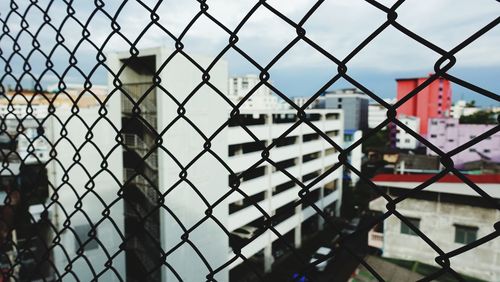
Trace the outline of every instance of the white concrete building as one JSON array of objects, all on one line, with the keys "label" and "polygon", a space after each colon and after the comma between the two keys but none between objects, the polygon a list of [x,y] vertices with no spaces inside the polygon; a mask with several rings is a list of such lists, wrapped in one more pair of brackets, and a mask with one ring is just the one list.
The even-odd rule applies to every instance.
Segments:
[{"label": "white concrete building", "polygon": [[[119,234],[123,232],[123,202],[114,203],[120,188],[114,177],[122,175],[118,152],[111,154],[104,161],[104,156],[112,149],[115,143],[113,136],[114,128],[107,122],[98,122],[91,130],[93,135],[92,142],[86,142],[85,137],[89,131],[89,126],[97,120],[100,103],[92,96],[87,93],[82,95],[77,104],[79,109],[78,118],[72,116],[71,107],[76,104],[72,101],[82,92],[76,89],[67,89],[66,94],[47,93],[43,95],[26,92],[20,93],[8,93],[7,98],[0,101],[1,117],[8,126],[6,134],[17,140],[15,151],[19,159],[9,160],[9,166],[18,166],[22,163],[20,174],[23,170],[31,177],[48,177],[48,187],[29,187],[34,189],[43,190],[40,195],[29,199],[32,203],[29,209],[32,217],[31,222],[18,223],[26,226],[39,224],[42,210],[48,210],[48,217],[54,229],[50,228],[47,234],[37,234],[44,237],[46,246],[56,245],[50,254],[56,269],[46,262],[47,271],[43,275],[50,275],[56,279],[64,279],[69,276],[60,277],[68,266],[79,275],[79,279],[88,280],[95,278],[94,273],[98,273],[105,269],[105,264],[109,258],[107,254],[119,253],[113,260],[113,267],[120,272],[125,272],[125,255],[119,252],[121,241]],[[31,246],[33,238],[18,235],[16,240],[25,246]],[[100,277],[107,281],[121,281],[111,270]],[[105,106],[111,113],[107,116],[110,121],[119,125],[120,121],[112,112],[110,106]],[[54,115],[49,115],[47,98],[51,100],[55,108]],[[88,232],[95,226],[96,239],[89,240]],[[85,257],[78,255],[77,250],[87,241],[83,248]],[[109,211],[109,220],[101,221],[105,210]],[[24,270],[29,269],[29,257],[23,264]],[[32,246],[35,255],[41,255],[41,250]],[[99,93],[97,98],[104,101],[105,93]],[[109,166],[106,170],[100,169],[103,162]],[[29,106],[21,95],[31,100]],[[21,131],[17,131],[20,121],[23,126]],[[55,154],[55,159],[51,158],[51,153]],[[64,248],[57,247],[58,243]]]},{"label": "white concrete building", "polygon": [[[370,103],[368,107],[368,124],[369,128],[375,128],[385,120],[387,119],[387,110],[385,107],[374,101],[370,101]],[[384,99],[387,103],[392,105],[393,104],[398,100],[394,99]]]},{"label": "white concrete building", "polygon": [[[403,128],[397,127],[396,132],[396,147],[402,149],[411,149],[409,150],[418,149],[420,142],[407,132]],[[418,117],[410,116],[400,115],[396,118],[412,130],[418,134],[420,132],[419,127],[420,129],[420,120]]]},{"label": "white concrete building", "polygon": [[[360,172],[362,163],[363,154],[361,144],[352,150],[348,155],[348,161],[356,170]],[[351,131],[345,130],[344,133],[344,149],[347,148],[362,138],[363,132],[360,130]],[[349,185],[355,185],[359,179],[359,177],[356,173],[349,171],[346,176],[350,178]]]},{"label": "white concrete building", "polygon": [[451,106],[450,111],[450,117],[457,119],[458,119],[462,116],[468,116],[473,114],[482,110],[481,108],[473,106],[467,106],[468,102],[464,100],[459,100]]},{"label": "white concrete building", "polygon": [[[244,103],[239,109],[274,110],[277,108],[278,100],[278,96],[274,95],[272,91],[266,85],[261,85]],[[255,87],[260,83],[260,79],[258,75],[249,74],[244,76],[232,77],[229,80],[229,97],[232,102],[236,105]]]},{"label": "white concrete building", "polygon": [[[125,194],[125,233],[132,238],[126,246],[127,266],[127,279],[157,281],[178,281],[177,274],[185,281],[205,281],[208,271],[203,261],[188,243],[181,244],[183,234],[204,216],[208,206],[221,198],[228,190],[228,172],[218,160],[207,153],[182,173],[182,168],[204,150],[205,139],[183,119],[171,124],[182,111],[205,135],[210,136],[218,127],[226,122],[231,108],[214,90],[207,86],[200,87],[181,111],[179,105],[202,81],[202,73],[197,67],[180,55],[174,57],[157,75],[167,93],[153,84],[153,78],[160,67],[174,51],[164,48],[141,49],[139,57],[130,57],[129,52],[109,54],[109,66],[115,71],[124,68],[119,78],[123,85],[118,90],[120,99],[114,101],[113,108],[120,111],[125,146],[121,166],[124,170]],[[214,270],[227,262],[228,237],[213,220],[208,219],[189,234],[189,240],[195,245]],[[228,93],[228,66],[226,61],[219,61],[210,72],[210,82],[223,93]],[[210,151],[218,155],[223,161],[227,161],[227,131],[222,131],[211,142]],[[223,200],[211,212],[225,227],[228,223],[228,200]],[[226,267],[213,277],[218,281],[228,281],[228,271]],[[189,55],[201,65],[209,65],[212,59],[205,57]],[[161,259],[162,252],[172,251],[166,261],[176,272],[164,266]],[[159,193],[164,194],[164,205],[158,208]],[[137,108],[133,106],[141,97],[140,115],[136,114]],[[198,188],[206,202],[199,197],[191,185]],[[109,78],[110,89],[114,89],[113,76]],[[185,172],[188,182],[181,181]],[[162,141],[160,150],[157,141],[159,137]]]},{"label": "white concrete building", "polygon": [[[494,225],[500,217],[500,212],[454,175],[448,175],[418,193],[418,197],[410,197],[397,204],[396,209],[440,248],[445,252],[450,252],[494,232]],[[415,261],[427,264],[438,266],[434,259],[439,255],[412,230],[395,216],[391,216],[385,220],[382,226],[378,226],[369,233],[369,245],[381,249],[384,257]],[[500,277],[500,242],[497,238],[451,258],[451,267],[457,272],[487,281],[498,281]],[[434,175],[421,174],[417,175],[383,174],[375,176],[372,180],[380,187],[385,187],[387,194],[394,198],[402,195],[422,183]],[[467,175],[469,179],[480,187],[494,199],[500,199],[500,175]],[[375,211],[386,212],[386,200],[380,197],[370,202],[370,209]]]},{"label": "white concrete building", "polygon": [[[302,239],[302,234],[306,224],[318,222],[319,229],[323,223],[309,205],[300,205],[296,208],[292,208],[295,201],[299,200],[298,193],[301,189],[289,177],[268,163],[264,163],[241,183],[241,189],[250,196],[270,215],[278,214],[286,216],[275,226],[281,234],[293,239],[296,247],[300,246]],[[282,140],[270,151],[270,158],[288,172],[304,183],[308,184],[330,167],[338,162],[338,152],[333,148],[308,126],[301,125]],[[291,110],[271,112],[242,111],[245,122],[252,125],[247,126],[261,141],[257,143],[252,140],[241,127],[235,124],[228,130],[229,154],[228,163],[235,172],[243,172],[260,159],[262,146],[269,145],[297,120],[296,112]],[[342,170],[340,168],[313,186],[309,197],[317,206],[331,214],[339,214],[342,189]],[[259,226],[264,218],[261,213],[238,193],[233,193],[228,199],[229,208],[228,229],[233,230],[247,225]],[[314,124],[340,145],[343,141],[343,123],[341,110],[316,109],[307,111]],[[267,231],[244,248],[241,252],[246,256],[251,256],[259,252],[264,251],[266,270],[271,268],[273,243],[277,238],[271,231]],[[240,258],[233,264],[231,268],[242,262]],[[228,259],[232,258],[235,254],[229,253]]]},{"label": "white concrete building", "polygon": [[[166,260],[184,281],[206,281],[207,268],[188,243],[178,246],[185,231],[172,216],[173,213],[187,230],[206,215],[207,205],[218,201],[218,205],[211,211],[211,215],[230,232],[247,225],[260,227],[264,215],[241,194],[235,191],[227,197],[222,197],[231,190],[227,179],[231,172],[238,174],[244,172],[260,159],[263,146],[269,145],[297,121],[296,111],[275,109],[279,106],[268,90],[252,98],[252,104],[241,108],[239,119],[260,141],[256,141],[234,120],[210,142],[210,151],[218,156],[219,160],[207,152],[186,170],[186,177],[208,202],[203,201],[190,184],[179,180],[183,173],[180,165],[185,166],[204,149],[205,140],[190,124],[181,119],[169,126],[178,116],[178,106],[171,97],[181,102],[202,81],[202,73],[188,61],[177,55],[160,73],[162,84],[172,97],[151,83],[156,70],[173,51],[163,48],[141,50],[138,58],[131,58],[128,52],[113,54],[110,58],[114,70],[127,65],[120,77],[125,92],[135,101],[145,94],[147,98],[141,101],[141,125],[132,112],[133,106],[123,94],[121,101],[123,134],[127,136],[125,144],[135,152],[125,151],[123,155],[124,178],[132,187],[133,194],[126,198],[131,204],[125,206],[127,232],[127,222],[133,222],[132,207],[149,209],[157,205],[158,195],[154,186],[158,187],[160,193],[168,193],[165,197],[165,205],[169,210],[162,209],[148,221],[152,231],[157,233],[163,251],[177,248]],[[292,206],[299,198],[298,193],[300,189],[289,177],[265,162],[243,176],[239,188],[270,215],[279,214],[283,216],[274,225],[278,231],[292,240],[296,246],[300,246],[306,224],[322,227],[322,222],[311,207],[306,205]],[[338,152],[306,125],[301,125],[281,140],[271,149],[269,158],[302,182],[308,183],[338,161]],[[208,137],[229,119],[232,108],[209,87],[201,87],[185,105],[185,115]],[[235,257],[228,237],[214,221],[210,218],[188,235],[189,239],[200,251],[214,270]],[[330,214],[338,213],[340,208],[342,171],[339,169],[310,188],[309,199]],[[229,80],[227,62],[219,61],[210,72],[210,82],[223,93],[228,93],[236,101],[258,81],[258,77],[250,76]],[[343,116],[340,110],[308,110],[311,121],[340,145],[343,141]],[[273,260],[272,254],[276,237],[271,231],[267,231],[240,250],[247,258],[263,251],[265,259],[265,268],[269,270]],[[155,264],[153,247],[144,246],[148,236],[137,239],[127,255],[136,257],[127,268],[127,275],[132,275],[130,269],[139,264],[150,268]],[[216,274],[214,278],[218,281],[229,281],[228,271],[241,263],[242,259],[236,259],[233,263]],[[147,121],[158,133],[169,127],[162,135],[162,149],[155,149],[155,133],[144,128],[143,121]],[[143,160],[132,157],[131,153],[146,158],[137,148],[155,151],[146,159],[158,165],[138,165]],[[176,280],[176,275],[165,266],[159,271],[163,281]],[[206,65],[210,64],[210,58],[193,56],[196,61]],[[226,162],[232,171],[226,169],[219,161]],[[152,181],[143,181],[146,176]]]},{"label": "white concrete building", "polygon": [[[296,96],[298,97],[293,97],[291,98],[294,103],[298,106],[301,107],[306,103],[308,102],[311,97],[301,96]],[[319,106],[324,104],[324,96],[318,96],[313,102],[308,105],[307,109],[319,108],[321,107]],[[292,108],[290,105],[288,108]]]}]

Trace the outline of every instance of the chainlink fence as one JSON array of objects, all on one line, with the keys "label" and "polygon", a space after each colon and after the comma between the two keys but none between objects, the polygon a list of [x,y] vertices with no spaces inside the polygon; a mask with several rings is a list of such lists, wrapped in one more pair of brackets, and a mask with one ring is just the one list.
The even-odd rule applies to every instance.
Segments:
[{"label": "chainlink fence", "polygon": [[[0,14],[0,50],[2,113],[0,132],[5,140],[2,150],[2,189],[5,193],[0,222],[0,237],[2,281],[55,280],[83,280],[75,265],[84,265],[92,280],[162,280],[161,272],[169,272],[173,280],[186,281],[170,259],[181,248],[188,247],[192,252],[190,257],[206,267],[191,271],[202,272],[207,281],[214,281],[237,260],[243,260],[257,280],[267,279],[255,263],[244,255],[243,248],[270,232],[288,250],[300,266],[297,277],[281,277],[282,281],[293,280],[300,281],[302,274],[315,281],[314,266],[328,259],[331,254],[311,263],[275,226],[286,214],[268,212],[240,186],[244,178],[254,173],[262,165],[269,165],[284,174],[300,188],[293,208],[307,203],[330,229],[339,234],[342,226],[312,200],[310,189],[334,172],[345,168],[359,177],[365,187],[388,202],[387,211],[353,234],[340,236],[339,244],[378,280],[385,280],[364,258],[344,244],[357,234],[366,232],[389,217],[396,216],[437,253],[435,261],[441,268],[426,277],[427,282],[448,274],[457,280],[465,279],[450,265],[450,259],[497,238],[500,233],[500,222],[495,223],[493,232],[453,251],[445,252],[397,210],[398,204],[451,173],[482,197],[493,209],[500,210],[500,203],[453,166],[452,157],[498,132],[499,125],[450,151],[444,152],[396,118],[396,110],[430,84],[442,78],[499,102],[499,95],[447,73],[457,62],[455,55],[488,32],[497,27],[499,17],[472,34],[464,35],[463,41],[446,51],[398,23],[398,8],[406,1],[399,1],[388,7],[376,1],[365,1],[388,18],[344,58],[339,58],[309,38],[304,25],[312,15],[322,8],[323,1],[316,1],[300,20],[292,20],[267,1],[256,1],[234,29],[227,27],[211,12],[210,1],[194,1],[199,8],[178,36],[161,23],[160,7],[169,3],[136,0],[107,3],[103,1],[4,1]],[[349,62],[389,26],[438,55],[433,75],[392,106],[349,74]],[[443,170],[400,197],[392,198],[348,161],[348,154],[388,125],[395,125],[438,154]],[[346,149],[313,122],[308,109],[324,91],[343,78],[387,109],[387,119]],[[272,67],[299,42],[311,47],[337,66],[337,72],[300,107],[270,82]],[[244,245],[234,245],[226,262],[215,264],[191,236],[208,221],[216,225],[228,239],[231,233],[214,211],[233,194],[239,194],[262,214],[261,226]],[[272,159],[272,149],[300,126],[308,126],[339,153],[338,162],[307,183]],[[296,115],[295,122],[272,142],[263,143],[243,120],[239,109],[261,87],[267,87],[287,103]],[[237,45],[241,31],[256,11],[269,12],[289,26],[295,37],[278,52],[267,65],[261,65]],[[210,73],[228,52],[235,52],[258,70],[260,82],[236,105],[212,81]],[[214,148],[216,138],[231,124],[241,127],[259,148],[261,158],[243,171],[235,171]],[[184,46],[185,35],[197,27],[199,21],[209,22],[225,33],[226,42],[208,64],[201,64]],[[218,124],[209,132],[191,118],[189,104],[204,86],[228,106],[227,120]],[[189,169],[207,155],[218,162],[229,176],[225,193],[207,201],[207,188],[193,180]],[[180,98],[172,94],[159,74],[180,57],[201,73],[193,89]],[[204,204],[204,215],[195,222],[185,222],[165,200],[182,184],[191,189]],[[179,123],[187,124],[202,140],[190,161],[179,161],[178,153],[167,145],[167,134]],[[148,62],[140,61],[142,41],[151,30],[168,39],[171,55],[156,62],[157,67],[149,70]],[[148,24],[133,36],[123,27],[132,17],[122,17],[123,10],[132,5],[150,17]],[[164,154],[179,167],[176,181],[166,187],[158,178],[158,154]],[[128,57],[120,67],[110,65],[107,51],[114,39],[128,45]],[[163,243],[160,219],[166,214],[175,221],[181,234],[173,244]],[[174,105],[175,117],[159,128],[158,117],[163,109],[157,107],[160,95]],[[121,80],[129,67],[142,69],[150,83],[135,84]],[[113,156],[135,152],[132,165],[116,175],[114,166],[124,166],[111,160]],[[116,110],[109,106],[116,97],[122,104],[120,111],[129,118],[119,128],[115,123]],[[105,94],[93,85],[93,81],[104,73],[111,83]],[[68,80],[75,75],[83,79],[83,87],[72,93]],[[99,41],[93,38],[90,27],[98,17],[99,21]],[[145,132],[143,139],[127,131],[134,123]],[[48,77],[58,83],[50,93],[42,84]],[[89,256],[88,250],[100,249],[99,260]],[[89,105],[97,105],[93,119],[89,118]],[[109,190],[96,189],[98,181],[104,181]],[[65,234],[73,234],[76,244],[65,241]],[[99,226],[107,226],[108,233],[97,235]],[[113,247],[107,243],[110,237],[120,243]],[[189,199],[178,199],[185,206],[193,205]],[[95,135],[99,128],[105,128],[106,135]],[[88,215],[91,209],[99,214],[100,218]],[[80,55],[82,50],[92,53],[93,57]],[[129,277],[131,272],[140,273],[139,277]],[[76,225],[83,220],[88,224]],[[125,264],[127,275],[122,271]]]}]

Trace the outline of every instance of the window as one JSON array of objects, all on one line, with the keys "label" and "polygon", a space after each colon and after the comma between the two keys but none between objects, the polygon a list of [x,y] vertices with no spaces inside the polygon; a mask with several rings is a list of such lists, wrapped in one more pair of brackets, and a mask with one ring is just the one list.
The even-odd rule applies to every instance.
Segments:
[{"label": "window", "polygon": [[[80,241],[80,243],[75,237],[75,248],[77,251],[80,247],[82,243],[83,245],[89,238],[89,233],[91,229],[90,225],[79,225],[81,226],[76,226],[74,229],[77,236]],[[84,247],[85,252],[86,251],[96,249],[98,248],[98,242],[94,239],[93,239],[87,243]],[[97,238],[97,233],[96,236]]]},{"label": "window", "polygon": [[342,105],[340,103],[337,107],[338,109],[342,109]]},{"label": "window", "polygon": [[454,139],[448,139],[448,142],[454,142]]},{"label": "window", "polygon": [[490,149],[484,149],[484,151],[482,152],[486,153],[490,153]]},{"label": "window", "polygon": [[338,98],[338,102],[341,103],[342,102],[342,98]]},{"label": "window", "polygon": [[405,139],[405,143],[410,143],[410,139]]},{"label": "window", "polygon": [[431,134],[430,137],[433,138],[437,138],[437,135],[435,134]]},{"label": "window", "polygon": [[[403,222],[401,222],[401,234],[416,235],[417,235],[410,227]],[[420,223],[420,219],[416,218],[411,218],[407,217],[407,220],[413,225],[417,228],[419,228]]]},{"label": "window", "polygon": [[476,227],[465,226],[459,225],[455,225],[455,242],[457,243],[464,244],[468,244],[476,240],[477,236],[477,232],[478,228]]}]

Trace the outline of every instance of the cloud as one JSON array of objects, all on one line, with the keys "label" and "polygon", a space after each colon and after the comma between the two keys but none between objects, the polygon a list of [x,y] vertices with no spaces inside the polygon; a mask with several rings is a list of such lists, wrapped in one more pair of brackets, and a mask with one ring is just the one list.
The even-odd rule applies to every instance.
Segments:
[{"label": "cloud", "polygon": [[[495,1],[439,0],[429,5],[416,0],[403,2],[398,9],[398,22],[447,51],[497,17],[500,12],[500,5]],[[325,1],[304,25],[308,37],[341,60],[387,19],[385,13],[364,1],[340,0],[336,1]],[[384,72],[424,70],[431,69],[438,55],[414,41],[393,27],[389,27],[354,58],[348,65],[350,69]],[[295,29],[265,8],[261,6],[239,32],[238,46],[264,66],[296,36]],[[183,37],[187,51],[215,56],[227,45],[229,35],[203,15]],[[496,27],[457,55],[458,60],[457,67],[488,67],[500,65],[500,55],[497,49],[500,44],[500,32]],[[161,4],[157,12],[160,17],[159,22],[177,37],[199,11],[199,3],[195,1],[166,1]],[[288,71],[299,68],[304,70],[313,69],[331,68],[324,56],[302,42],[292,49],[293,56],[288,56],[273,67],[277,71]],[[208,0],[209,12],[232,31],[258,1],[252,0],[231,1],[227,0]],[[135,1],[128,1],[117,19],[123,33],[131,42],[150,24],[150,13]],[[317,1],[307,0],[268,0],[269,4],[294,21],[299,22]],[[112,31],[109,20],[102,12],[97,12],[89,23],[90,39],[98,45],[102,45]],[[138,46],[142,48],[160,45],[173,46],[174,41],[158,27],[152,27],[141,39]],[[61,32],[68,47],[73,50],[81,38],[81,29],[73,20],[69,20]],[[95,63],[96,50],[87,42],[78,48],[81,59],[82,68],[90,70]],[[72,6],[78,18],[85,24],[95,8],[90,2],[75,2]],[[47,27],[37,37],[45,53],[50,52],[56,44],[55,33]],[[65,2],[54,2],[48,13],[57,27],[68,11]],[[107,43],[103,51],[108,52],[129,49],[128,43],[116,34]],[[31,8],[27,18],[34,30],[43,22],[39,12]],[[20,21],[17,16],[11,16],[7,22],[13,37],[19,34]],[[60,47],[53,61],[63,67],[68,65],[68,57]],[[233,69],[244,70],[249,63],[233,55],[230,62]],[[119,7],[119,1],[106,1],[105,10],[113,17]],[[21,36],[23,54],[29,54],[31,44],[29,36]],[[12,49],[12,42],[4,39],[0,46],[5,58]],[[0,18],[4,20],[9,9],[7,1],[2,1]],[[22,13],[26,9],[28,1],[21,1],[18,11]],[[33,64],[43,69],[43,59],[38,58]],[[383,4],[389,6],[395,1],[383,0]],[[146,1],[152,7],[157,1]],[[248,67],[249,73],[256,70]]]}]

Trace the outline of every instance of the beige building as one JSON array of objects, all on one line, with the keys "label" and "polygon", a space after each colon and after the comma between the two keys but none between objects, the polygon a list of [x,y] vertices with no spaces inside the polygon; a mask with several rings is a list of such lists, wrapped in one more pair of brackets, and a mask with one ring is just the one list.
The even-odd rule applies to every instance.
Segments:
[{"label": "beige building", "polygon": [[[418,197],[412,197],[399,202],[396,206],[396,210],[409,220],[416,227],[438,246],[445,254],[463,247],[494,232],[494,226],[500,218],[500,211],[491,206],[472,189],[454,176],[448,174],[438,182],[430,185],[423,192],[417,193]],[[384,221],[383,226],[379,226],[369,233],[369,246],[381,249],[384,257],[415,261],[439,267],[434,259],[440,255],[396,216],[391,216]],[[500,281],[500,242],[497,238],[475,247],[450,259],[451,267],[459,273],[488,281]],[[388,174],[375,176],[373,180],[378,186],[385,187],[388,194],[393,198],[400,196],[417,186],[432,176],[423,174],[417,175],[409,175]],[[495,199],[500,199],[500,175],[468,175],[470,179]],[[386,212],[387,201],[380,197],[370,202],[370,209],[374,211]]]}]

